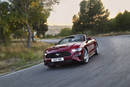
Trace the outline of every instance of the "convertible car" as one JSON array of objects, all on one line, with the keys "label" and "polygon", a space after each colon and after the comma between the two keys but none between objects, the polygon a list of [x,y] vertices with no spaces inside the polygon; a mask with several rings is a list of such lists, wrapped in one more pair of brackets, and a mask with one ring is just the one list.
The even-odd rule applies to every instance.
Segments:
[{"label": "convertible car", "polygon": [[56,65],[60,65],[66,63],[73,62],[86,63],[88,62],[90,57],[94,55],[98,55],[99,51],[98,48],[98,44],[96,40],[96,39],[88,37],[90,38],[87,38],[86,35],[80,34],[79,34],[77,35],[72,35],[64,38],[59,41],[56,45],[56,46],[46,49],[44,53],[45,53],[44,56],[44,64],[48,66],[49,67],[55,67]]}]

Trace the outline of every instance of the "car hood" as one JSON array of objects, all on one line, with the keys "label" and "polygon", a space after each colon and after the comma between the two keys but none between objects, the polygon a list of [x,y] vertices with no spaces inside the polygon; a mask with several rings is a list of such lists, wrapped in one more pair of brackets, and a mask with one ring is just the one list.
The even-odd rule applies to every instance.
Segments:
[{"label": "car hood", "polygon": [[50,53],[64,51],[69,51],[71,49],[81,47],[79,46],[83,43],[81,42],[72,42],[74,43],[69,43],[65,44],[57,45],[46,50],[47,53]]}]

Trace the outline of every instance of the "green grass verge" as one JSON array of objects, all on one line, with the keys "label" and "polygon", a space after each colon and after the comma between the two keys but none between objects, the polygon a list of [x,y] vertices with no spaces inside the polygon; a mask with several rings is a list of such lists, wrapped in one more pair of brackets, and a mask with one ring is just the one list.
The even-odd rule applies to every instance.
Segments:
[{"label": "green grass verge", "polygon": [[27,49],[29,48],[26,48],[24,44],[20,42],[16,43],[18,42],[13,43],[15,42],[11,43],[10,45],[6,46],[1,45],[0,48],[0,74],[11,72],[15,72],[14,71],[22,69],[33,65],[41,63],[43,60],[43,53],[45,49],[53,45],[51,44],[40,42],[30,43],[32,44],[31,48]]}]

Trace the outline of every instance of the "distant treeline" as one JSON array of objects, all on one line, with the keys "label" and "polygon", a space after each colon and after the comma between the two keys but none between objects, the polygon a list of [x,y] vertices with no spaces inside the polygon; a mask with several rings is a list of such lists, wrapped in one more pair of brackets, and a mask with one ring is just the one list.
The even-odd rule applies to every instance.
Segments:
[{"label": "distant treeline", "polygon": [[108,28],[108,32],[111,31],[117,32],[122,31],[130,31],[130,11],[129,13],[126,9],[126,11],[122,13],[120,13],[114,18],[109,20],[108,24],[109,30]]},{"label": "distant treeline", "polygon": [[[104,23],[103,21],[102,24],[98,25],[99,26],[93,28],[93,27],[88,28],[88,26],[82,25],[79,24],[78,20],[77,20],[73,22],[74,24],[72,29],[70,28],[66,28],[62,29],[60,33],[54,36],[52,35],[46,35],[45,38],[53,38],[62,37],[70,35],[77,34],[81,33],[89,35],[95,35],[100,34],[109,33],[113,32],[118,33],[118,32],[122,34],[124,32],[125,34],[128,30],[129,33],[130,29],[130,12],[126,11],[122,13],[118,13],[116,17],[111,19],[107,19]],[[96,26],[96,24],[95,24],[92,26]],[[85,27],[82,27],[83,26]]]},{"label": "distant treeline", "polygon": [[102,2],[100,1],[102,0],[83,0],[80,4],[80,12],[76,15],[73,16],[73,22],[72,33],[77,33],[94,34],[107,33],[112,32],[129,31],[130,31],[130,12],[126,11],[122,13],[119,13],[115,18],[111,19],[107,18],[109,17],[109,13],[108,9],[105,9]]}]

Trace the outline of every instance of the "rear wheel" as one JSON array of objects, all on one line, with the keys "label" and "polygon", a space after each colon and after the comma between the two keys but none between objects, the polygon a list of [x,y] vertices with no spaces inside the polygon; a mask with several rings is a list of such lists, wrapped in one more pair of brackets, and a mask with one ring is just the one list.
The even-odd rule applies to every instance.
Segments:
[{"label": "rear wheel", "polygon": [[89,57],[88,52],[85,48],[84,50],[84,54],[83,61],[84,63],[88,63],[89,61]]},{"label": "rear wheel", "polygon": [[97,43],[96,48],[95,55],[98,55],[99,53],[99,48]]}]

